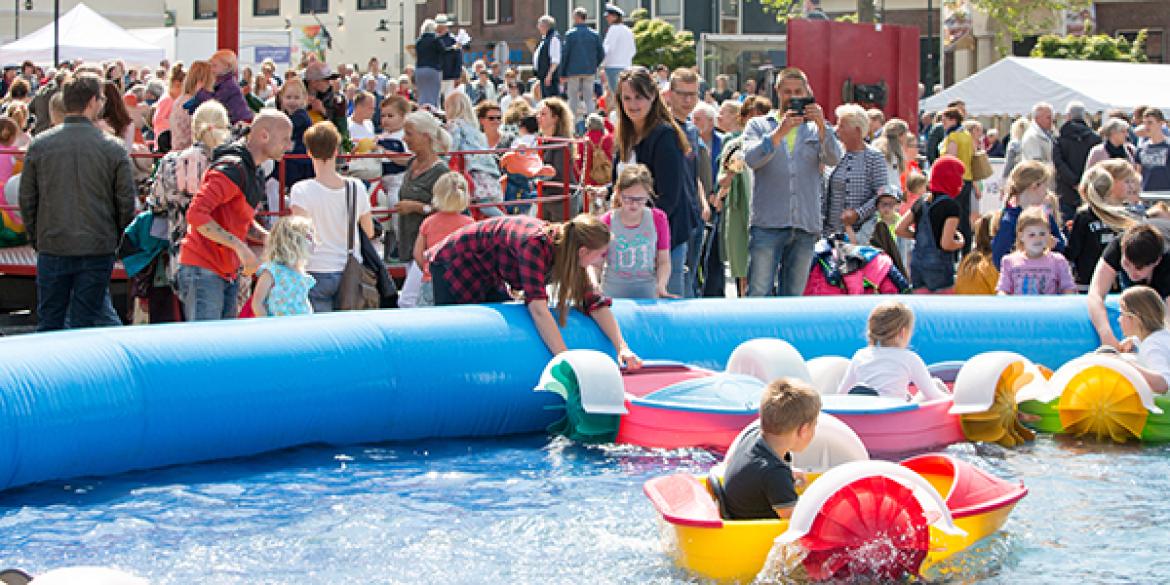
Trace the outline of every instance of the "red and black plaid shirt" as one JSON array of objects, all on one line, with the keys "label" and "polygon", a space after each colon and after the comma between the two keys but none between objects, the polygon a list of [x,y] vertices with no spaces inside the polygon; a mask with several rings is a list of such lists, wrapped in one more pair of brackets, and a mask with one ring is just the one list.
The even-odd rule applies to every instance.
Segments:
[{"label": "red and black plaid shirt", "polygon": [[[500,216],[466,226],[451,234],[434,254],[432,262],[446,265],[445,277],[456,300],[461,303],[475,303],[484,301],[504,284],[524,293],[525,303],[548,298],[546,286],[552,270],[554,251],[552,235],[560,227],[548,225],[541,220],[526,216]],[[591,290],[583,301],[581,309],[587,314],[599,308],[610,306],[613,301]]]}]

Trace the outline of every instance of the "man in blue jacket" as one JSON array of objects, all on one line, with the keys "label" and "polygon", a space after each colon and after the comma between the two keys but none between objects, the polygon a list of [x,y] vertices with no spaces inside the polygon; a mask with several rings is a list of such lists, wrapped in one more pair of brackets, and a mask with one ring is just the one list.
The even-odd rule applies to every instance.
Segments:
[{"label": "man in blue jacket", "polygon": [[580,7],[574,10],[574,27],[567,33],[562,57],[563,74],[567,81],[567,89],[571,111],[580,118],[596,111],[593,87],[596,71],[605,58],[605,52],[599,35],[585,23],[588,16],[586,9]]},{"label": "man in blue jacket", "polygon": [[461,78],[463,63],[463,51],[456,38],[450,31],[451,20],[447,15],[441,14],[435,18],[436,28],[436,33],[444,49],[442,64],[442,76],[441,91],[443,99],[458,87]]}]

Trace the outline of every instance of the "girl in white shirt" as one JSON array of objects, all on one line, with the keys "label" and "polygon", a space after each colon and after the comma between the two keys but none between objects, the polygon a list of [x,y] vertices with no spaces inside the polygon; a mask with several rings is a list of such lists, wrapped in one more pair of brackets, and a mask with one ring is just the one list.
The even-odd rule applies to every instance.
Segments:
[{"label": "girl in white shirt", "polygon": [[890,301],[879,304],[870,314],[867,327],[868,346],[855,353],[838,389],[838,394],[878,395],[910,401],[914,398],[909,393],[908,387],[911,382],[917,387],[919,397],[924,400],[944,399],[947,395],[941,383],[932,378],[923,360],[915,353],[907,348],[911,339],[914,322],[913,312],[903,303]]},{"label": "girl in white shirt", "polygon": [[1122,350],[1128,352],[1136,351],[1136,363],[1131,363],[1143,376],[1153,392],[1163,394],[1167,392],[1170,375],[1170,332],[1165,329],[1165,319],[1166,309],[1164,301],[1154,289],[1144,286],[1134,286],[1127,289],[1122,293],[1119,304],[1119,324],[1126,338],[1122,343]]}]

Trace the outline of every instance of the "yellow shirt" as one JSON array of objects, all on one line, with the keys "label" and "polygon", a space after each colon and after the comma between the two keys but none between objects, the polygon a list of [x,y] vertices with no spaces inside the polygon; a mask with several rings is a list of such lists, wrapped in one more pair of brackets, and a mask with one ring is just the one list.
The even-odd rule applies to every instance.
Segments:
[{"label": "yellow shirt", "polygon": [[959,130],[949,133],[940,145],[940,155],[947,155],[948,148],[951,143],[957,144],[957,152],[956,157],[965,165],[965,171],[962,178],[967,181],[972,181],[971,164],[975,150],[972,136],[965,130]]},{"label": "yellow shirt", "polygon": [[978,263],[973,270],[957,270],[955,285],[953,290],[954,294],[977,295],[996,295],[996,289],[999,278],[999,273],[989,255]]},{"label": "yellow shirt", "polygon": [[787,146],[787,151],[791,154],[794,150],[798,132],[797,133],[797,128],[793,128],[785,137],[785,139]]}]

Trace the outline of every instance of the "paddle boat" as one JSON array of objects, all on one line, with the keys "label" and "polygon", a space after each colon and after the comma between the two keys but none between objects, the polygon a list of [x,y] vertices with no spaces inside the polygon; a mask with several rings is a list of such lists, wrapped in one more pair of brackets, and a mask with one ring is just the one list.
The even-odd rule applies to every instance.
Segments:
[{"label": "paddle boat", "polygon": [[681,473],[646,481],[644,490],[664,525],[664,544],[677,565],[706,579],[749,582],[757,577],[774,577],[777,571],[789,576],[798,564],[811,579],[862,579],[891,580],[919,574],[1001,529],[1017,502],[1028,493],[1023,485],[1002,480],[953,457],[941,454],[920,455],[897,463],[867,460],[859,438],[846,426],[822,412],[816,436],[806,452],[794,455],[794,466],[812,470],[790,519],[728,520],[721,515],[722,463],[704,477]]},{"label": "paddle boat", "polygon": [[614,442],[661,448],[702,447],[725,450],[741,429],[756,418],[763,386],[776,378],[788,376],[811,382],[822,395],[823,409],[855,430],[870,453],[889,455],[924,450],[966,440],[994,442],[1013,447],[1034,437],[1018,420],[1015,395],[1027,385],[1044,382],[1042,372],[1026,358],[1010,352],[986,352],[964,363],[944,362],[931,370],[953,386],[954,395],[934,401],[906,401],[885,397],[836,394],[849,360],[841,357],[821,357],[806,362],[794,347],[783,340],[762,338],[746,341],[734,349],[723,373],[675,362],[646,362],[640,371],[623,371],[607,355],[589,350],[572,350],[556,356],[546,367],[536,390],[555,392],[565,399],[565,415],[548,429],[582,442],[599,443]]},{"label": "paddle boat", "polygon": [[1031,387],[1019,395],[1020,411],[1031,417],[1030,426],[1042,432],[1090,437],[1122,443],[1132,440],[1157,443],[1170,441],[1170,396],[1154,394],[1140,373],[1130,365],[1127,357],[1096,354],[1088,354],[1065,364],[1054,372],[1046,384]]}]

